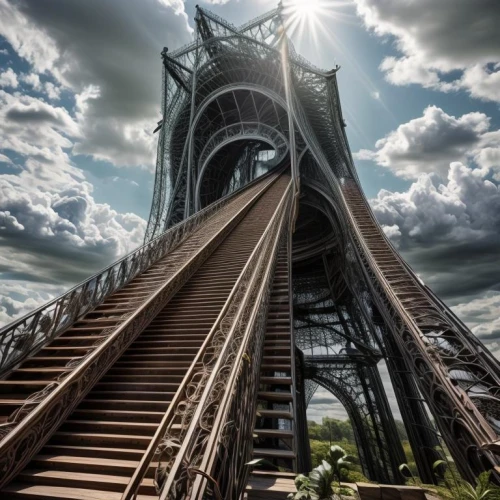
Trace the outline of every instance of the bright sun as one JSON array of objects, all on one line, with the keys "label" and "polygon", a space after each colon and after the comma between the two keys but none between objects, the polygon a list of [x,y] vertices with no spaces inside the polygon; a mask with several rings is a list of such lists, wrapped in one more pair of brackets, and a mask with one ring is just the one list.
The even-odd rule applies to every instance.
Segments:
[{"label": "bright sun", "polygon": [[317,30],[322,28],[321,24],[325,17],[331,15],[332,0],[284,0],[283,5],[285,17],[287,19],[286,24],[287,31],[289,35],[293,35],[294,33],[298,32],[300,38],[307,35],[315,39]]},{"label": "bright sun", "polygon": [[321,0],[290,0],[284,3],[285,9],[290,9],[290,11],[295,11],[296,16],[315,16],[321,9]]},{"label": "bright sun", "polygon": [[342,8],[349,4],[349,0],[283,0],[283,10],[286,20],[286,28],[289,36],[298,35],[299,40],[305,38],[310,38],[313,42],[318,42],[318,31],[329,37],[330,35],[328,27],[329,20],[342,21],[345,19],[345,15],[341,12]]}]

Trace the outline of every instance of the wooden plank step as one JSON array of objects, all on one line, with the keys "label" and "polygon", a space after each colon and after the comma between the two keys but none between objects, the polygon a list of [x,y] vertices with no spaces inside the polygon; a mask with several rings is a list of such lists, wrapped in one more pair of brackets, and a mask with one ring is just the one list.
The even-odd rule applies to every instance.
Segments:
[{"label": "wooden plank step", "polygon": [[44,446],[42,450],[44,454],[59,455],[65,455],[85,457],[94,457],[107,458],[116,460],[135,461],[139,462],[143,455],[143,451],[140,449],[88,446],[57,444],[53,444],[51,440],[49,443]]},{"label": "wooden plank step", "polygon": [[258,391],[258,399],[270,401],[285,402],[293,402],[293,397],[290,392]]},{"label": "wooden plank step", "polygon": [[98,457],[92,457],[64,455],[57,456],[40,454],[34,457],[29,466],[38,469],[68,471],[73,471],[77,472],[83,469],[86,472],[125,476],[131,476],[139,464],[139,461],[113,459],[109,459]]},{"label": "wooden plank step", "polygon": [[259,409],[258,407],[257,412],[257,418],[261,417],[264,418],[285,419],[289,420],[293,419],[293,416],[291,412],[282,410],[275,410]]},{"label": "wooden plank step", "polygon": [[[136,374],[136,375],[113,374],[109,375],[105,375],[100,381],[108,383],[113,382],[121,382],[125,383],[128,382],[149,383],[147,382],[156,383],[161,383],[166,380],[165,375]],[[171,383],[175,383],[177,388],[183,378],[184,374],[168,374],[168,379]]]},{"label": "wooden plank step", "polygon": [[[54,484],[58,486],[95,489],[99,490],[121,492],[129,481],[128,477],[106,475],[64,471],[48,470],[24,469],[17,477],[19,481],[29,483],[35,483],[38,485],[50,485]],[[142,483],[141,490],[145,484],[147,490],[147,494],[154,495],[156,491],[152,479],[145,478]]]},{"label": "wooden plank step", "polygon": [[270,371],[279,372],[290,372],[291,367],[290,364],[274,363],[263,363],[261,366],[261,372],[266,372]]},{"label": "wooden plank step", "polygon": [[122,447],[138,449],[146,449],[151,440],[150,436],[114,434],[108,433],[67,432],[57,431],[51,439],[52,444],[69,444],[94,446],[99,447],[106,447],[106,445],[111,445],[111,447]]},{"label": "wooden plank step", "polygon": [[260,382],[261,384],[274,385],[292,385],[292,381],[291,377],[273,377],[261,376],[260,378]]},{"label": "wooden plank step", "polygon": [[105,391],[93,390],[90,394],[93,399],[101,399],[108,400],[108,398],[112,398],[114,400],[132,400],[137,402],[144,401],[163,401],[170,402],[175,392],[169,392],[149,391],[145,392],[133,391]]},{"label": "wooden plank step", "polygon": [[157,423],[137,422],[126,421],[124,422],[119,421],[97,420],[74,420],[70,418],[63,423],[61,429],[68,432],[70,430],[80,432],[92,432],[115,433],[147,435],[152,436],[158,427]]},{"label": "wooden plank step", "polygon": [[257,448],[253,448],[253,454],[254,458],[275,458],[294,459],[296,455],[293,451],[287,450],[275,449]]},{"label": "wooden plank step", "polygon": [[107,399],[105,400],[101,399],[85,398],[79,406],[79,408],[106,409],[116,410],[151,411],[165,411],[170,403],[169,401],[159,401],[128,399]]},{"label": "wooden plank step", "polygon": [[[6,494],[6,499],[18,500],[23,499],[40,500],[121,500],[122,493],[99,490],[91,490],[82,488],[35,485],[15,482],[1,491]],[[138,495],[136,500],[158,500],[157,495]]]},{"label": "wooden plank step", "polygon": [[294,437],[294,432],[289,430],[273,429],[254,429],[254,433],[260,438],[273,438],[286,439],[290,439]]}]

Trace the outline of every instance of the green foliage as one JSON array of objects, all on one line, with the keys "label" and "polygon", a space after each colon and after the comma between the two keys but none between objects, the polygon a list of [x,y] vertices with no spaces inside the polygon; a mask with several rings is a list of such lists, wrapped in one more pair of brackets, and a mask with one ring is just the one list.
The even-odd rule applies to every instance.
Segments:
[{"label": "green foliage", "polygon": [[351,443],[355,443],[353,430],[350,421],[343,421],[327,417],[323,417],[321,425],[313,421],[308,421],[308,426],[309,438],[312,440],[324,441],[330,444],[337,442],[346,441]]},{"label": "green foliage", "polygon": [[452,488],[452,493],[457,500],[500,500],[500,488],[494,485],[490,481],[490,471],[487,471],[480,474],[477,479],[476,487],[467,482],[462,480],[458,481],[458,485]]},{"label": "green foliage", "polygon": [[368,483],[372,482],[367,478],[360,472],[356,470],[345,470],[345,469],[341,471],[341,478],[343,482],[353,483],[360,482]]},{"label": "green foliage", "polygon": [[331,498],[333,492],[331,484],[335,479],[335,474],[331,465],[328,462],[324,461],[321,465],[311,471],[309,475],[311,494],[311,498],[314,500],[325,500]]},{"label": "green foliage", "polygon": [[337,445],[332,445],[326,457],[326,460],[331,467],[333,472],[334,479],[336,479],[340,486],[341,478],[341,473],[342,469],[348,469],[351,465],[353,460],[357,460],[353,457],[349,456],[343,448]]},{"label": "green foliage", "polygon": [[311,458],[312,466],[313,468],[319,466],[328,453],[330,446],[328,442],[326,442],[315,440],[310,440]]},{"label": "green foliage", "polygon": [[311,500],[312,498],[311,496],[310,481],[308,477],[300,473],[295,479],[295,485],[297,492],[289,494],[287,498],[293,500]]},{"label": "green foliage", "polygon": [[350,488],[344,487],[333,487],[333,492],[337,495],[341,495],[345,497],[354,497],[356,496],[354,491]]},{"label": "green foliage", "polygon": [[412,484],[418,484],[419,479],[415,476],[414,476],[408,464],[404,463],[398,467],[398,468],[402,475],[408,479]]},{"label": "green foliage", "polygon": [[[447,462],[444,460],[436,460],[432,466],[435,471],[440,470],[442,484],[438,486],[421,484],[419,479],[411,475],[407,482],[410,484],[416,484],[424,488],[428,488],[438,494],[440,499],[445,500],[500,500],[500,488],[490,482],[490,471],[484,472],[478,476],[476,487],[458,477],[460,476],[454,472],[455,464]],[[400,471],[408,477],[408,468],[405,463],[400,466]]]},{"label": "green foliage", "polygon": [[255,468],[259,470],[270,471],[278,471],[281,469],[268,460],[260,458],[261,459],[255,459],[245,464],[246,465]]},{"label": "green foliage", "polygon": [[[344,494],[342,490],[346,490],[350,497],[353,491],[340,486],[342,472],[349,469],[351,462],[356,457],[350,457],[343,448],[337,445],[333,445],[327,449],[326,455],[322,462],[310,472],[308,477],[301,475],[297,476],[295,483],[297,492],[289,495],[288,498],[292,500],[326,500],[334,498],[338,494]],[[340,487],[332,489],[332,482],[338,481]]]}]

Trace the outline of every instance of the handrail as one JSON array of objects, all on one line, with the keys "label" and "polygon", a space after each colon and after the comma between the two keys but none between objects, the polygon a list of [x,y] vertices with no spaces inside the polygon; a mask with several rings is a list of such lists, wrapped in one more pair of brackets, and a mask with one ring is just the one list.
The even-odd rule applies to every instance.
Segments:
[{"label": "handrail", "polygon": [[[169,447],[167,452],[171,461],[177,458],[170,470],[170,479],[175,475],[172,471],[180,467],[186,450],[190,444],[191,428],[198,423],[197,417],[213,388],[213,379],[218,373],[218,368],[231,346],[230,340],[234,340],[234,321],[228,324],[227,317],[236,313],[238,319],[241,315],[240,305],[243,297],[246,293],[253,270],[252,264],[262,256],[261,250],[268,237],[272,222],[276,220],[277,210],[253,251],[234,286],[222,310],[191,365],[167,410],[123,495],[121,500],[129,500],[134,498],[142,480],[162,440],[171,433],[173,425],[181,421],[181,431],[182,435],[175,438],[175,449]],[[290,183],[279,206],[282,207],[283,200],[290,190]],[[165,491],[170,488],[166,486]],[[229,333],[225,332],[229,328]]]},{"label": "handrail", "polygon": [[[480,412],[466,389],[452,380],[449,370],[468,370],[467,364],[471,363],[470,355],[481,356],[481,351],[470,350],[466,342],[461,345],[461,358],[457,358],[451,363],[447,363],[433,337],[443,326],[457,335],[457,343],[462,341],[461,334],[449,318],[444,316],[428,295],[426,287],[419,282],[409,267],[402,264],[401,260],[384,234],[376,224],[374,215],[357,185],[351,182],[350,189],[356,189],[361,203],[373,225],[377,230],[376,235],[386,246],[386,250],[402,272],[406,275],[409,283],[414,288],[413,295],[419,295],[418,314],[411,310],[413,305],[403,303],[397,292],[389,281],[377,258],[373,253],[354,215],[351,204],[343,190],[340,193],[352,231],[353,241],[361,262],[361,267],[373,292],[374,298],[380,311],[387,323],[396,325],[395,339],[405,354],[419,370],[416,374],[420,389],[426,395],[434,417],[440,429],[447,437],[446,442],[458,465],[463,466],[460,460],[467,462],[466,449],[457,439],[453,429],[451,409],[455,421],[460,421],[461,439],[472,441],[477,449],[485,448],[497,438],[497,434],[488,421]],[[460,466],[462,474],[472,479],[480,471]],[[493,380],[493,390],[499,387],[496,369],[488,374]],[[483,449],[481,458],[494,462]],[[425,332],[435,324],[435,331],[428,337]],[[432,396],[439,391],[439,398]],[[426,313],[421,312],[423,307],[427,309]],[[399,321],[394,322],[394,317],[398,317]],[[443,413],[443,406],[448,409]],[[464,436],[465,429],[468,435]]]},{"label": "handrail", "polygon": [[156,262],[177,247],[207,221],[213,214],[226,205],[244,190],[277,171],[273,169],[245,186],[229,194],[174,226],[165,232],[69,290],[60,296],[0,329],[0,378],[25,359],[36,352],[48,342],[61,334],[75,322]]},{"label": "handrail", "polygon": [[[234,322],[234,330],[239,332],[240,343],[237,352],[234,345],[237,339],[229,337],[226,342],[232,347],[232,355],[221,368],[211,393],[219,386],[224,386],[218,393],[222,398],[220,402],[209,400],[206,406],[200,414],[202,424],[208,420],[213,423],[210,432],[205,434],[203,441],[192,433],[199,445],[196,456],[191,448],[191,460],[203,474],[196,476],[191,492],[191,500],[201,500],[206,497],[207,476],[215,476],[217,484],[223,498],[239,498],[246,484],[250,468],[245,465],[251,456],[260,370],[266,327],[269,301],[274,278],[274,272],[279,248],[286,240],[293,203],[293,186],[291,182],[271,222],[267,244],[260,251],[261,255],[256,265],[247,293],[240,307],[242,314]],[[168,493],[165,488],[159,500],[166,500]],[[196,459],[201,460],[198,466]]]},{"label": "handrail", "polygon": [[[289,230],[286,244],[286,248],[288,268],[288,282],[289,304],[289,315],[290,345],[292,388],[292,395],[293,399],[292,408],[293,415],[292,428],[294,435],[293,444],[295,472],[300,472],[299,459],[298,410],[297,384],[296,361],[296,357],[295,352],[296,348],[293,301],[293,287],[292,264],[292,259],[293,237],[292,231]],[[295,220],[290,220],[292,226]],[[293,219],[294,214],[291,214],[291,219]]]}]

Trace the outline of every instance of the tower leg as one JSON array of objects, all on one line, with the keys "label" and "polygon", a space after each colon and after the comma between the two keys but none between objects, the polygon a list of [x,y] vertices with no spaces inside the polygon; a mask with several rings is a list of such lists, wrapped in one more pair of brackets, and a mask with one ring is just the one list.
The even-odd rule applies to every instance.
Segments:
[{"label": "tower leg", "polygon": [[296,371],[296,383],[297,393],[296,402],[297,406],[295,428],[297,447],[297,472],[307,473],[312,469],[311,458],[311,454],[308,431],[306,408],[307,409],[304,372],[304,357],[302,351],[296,347],[296,359],[295,363]]},{"label": "tower leg", "polygon": [[389,373],[408,438],[413,454],[420,479],[424,484],[437,484],[438,480],[432,464],[443,457],[436,448],[440,447],[440,442],[435,429],[424,406],[424,401],[421,397],[412,373],[408,368],[401,354],[397,345],[391,338],[386,339],[387,364]]}]

